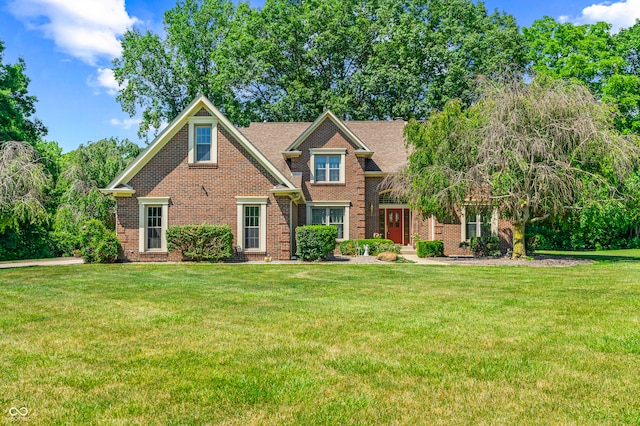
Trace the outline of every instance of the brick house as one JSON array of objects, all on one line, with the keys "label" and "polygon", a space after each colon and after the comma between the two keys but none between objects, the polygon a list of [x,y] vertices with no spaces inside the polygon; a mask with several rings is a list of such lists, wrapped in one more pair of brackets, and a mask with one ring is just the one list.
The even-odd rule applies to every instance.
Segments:
[{"label": "brick house", "polygon": [[444,240],[446,254],[467,254],[458,244],[473,235],[492,233],[500,235],[505,243],[512,240],[508,223],[463,209],[461,219],[442,224],[433,217],[424,218],[378,189],[385,175],[401,170],[407,159],[403,135],[404,121],[343,121],[327,110],[312,123],[252,123],[248,128],[236,128],[205,96],[200,96],[166,127],[150,145],[102,192],[116,197],[117,205],[116,230],[123,247],[122,259],[126,261],[155,261],[180,260],[180,253],[167,253],[165,231],[169,225],[203,224],[229,224],[234,231],[234,245],[237,259],[260,259],[268,255],[275,259],[290,259],[295,253],[295,228],[302,224],[330,224],[338,227],[339,239],[371,238],[374,233],[380,233],[398,244],[411,245],[414,233],[423,239]]}]

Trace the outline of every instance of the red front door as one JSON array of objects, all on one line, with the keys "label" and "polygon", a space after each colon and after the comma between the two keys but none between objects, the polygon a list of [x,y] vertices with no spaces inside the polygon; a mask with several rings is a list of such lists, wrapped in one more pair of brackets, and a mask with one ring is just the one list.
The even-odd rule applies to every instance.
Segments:
[{"label": "red front door", "polygon": [[403,230],[402,222],[403,220],[402,213],[402,209],[386,209],[386,220],[387,238],[398,244],[402,244]]}]

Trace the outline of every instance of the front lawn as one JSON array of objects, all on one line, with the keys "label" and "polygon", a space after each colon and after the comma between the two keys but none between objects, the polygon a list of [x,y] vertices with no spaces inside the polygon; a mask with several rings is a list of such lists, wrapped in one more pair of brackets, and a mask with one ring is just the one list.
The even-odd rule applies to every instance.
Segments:
[{"label": "front lawn", "polygon": [[322,424],[640,424],[640,263],[623,262],[564,268],[430,266],[420,265],[88,265],[0,270],[0,420],[11,420],[11,407],[28,407],[27,424]]}]

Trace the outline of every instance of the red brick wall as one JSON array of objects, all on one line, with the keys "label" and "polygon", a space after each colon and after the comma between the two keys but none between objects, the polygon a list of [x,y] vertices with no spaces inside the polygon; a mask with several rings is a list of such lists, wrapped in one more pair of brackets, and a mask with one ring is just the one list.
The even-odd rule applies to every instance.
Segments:
[{"label": "red brick wall", "polygon": [[267,213],[267,244],[265,253],[255,254],[244,254],[238,258],[261,259],[267,254],[275,259],[289,259],[289,244],[290,199],[286,197],[275,197],[269,192],[278,182],[225,130],[218,126],[218,167],[190,167],[188,163],[188,125],[185,125],[145,166],[129,183],[137,192],[132,198],[118,198],[117,231],[123,246],[123,258],[130,261],[159,260],[181,260],[178,253],[162,254],[138,253],[139,206],[136,197],[169,197],[168,225],[205,224],[229,224],[235,236],[237,225],[237,206],[235,196],[268,196]]},{"label": "red brick wall", "polygon": [[[332,121],[328,119],[321,123],[318,127],[298,148],[301,152],[301,156],[290,160],[290,167],[292,172],[302,172],[303,190],[307,201],[350,201],[349,218],[349,238],[365,238],[366,222],[364,163],[365,159],[356,157],[354,152],[357,149]],[[341,184],[335,183],[310,183],[310,176],[311,169],[309,148],[346,148],[345,163],[345,183]],[[302,225],[306,224],[306,205],[299,208],[298,222]]]}]

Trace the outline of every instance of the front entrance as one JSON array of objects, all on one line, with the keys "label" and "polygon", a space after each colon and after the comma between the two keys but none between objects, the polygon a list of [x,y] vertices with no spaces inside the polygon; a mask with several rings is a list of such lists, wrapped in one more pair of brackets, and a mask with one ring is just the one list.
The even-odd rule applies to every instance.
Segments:
[{"label": "front entrance", "polygon": [[406,245],[410,243],[410,228],[411,224],[410,219],[410,210],[406,208],[389,207],[381,206],[380,209],[380,233],[383,238],[389,239],[397,244]]},{"label": "front entrance", "polygon": [[398,244],[402,244],[402,209],[386,209],[386,217],[387,221],[386,225],[387,233],[387,238]]}]

